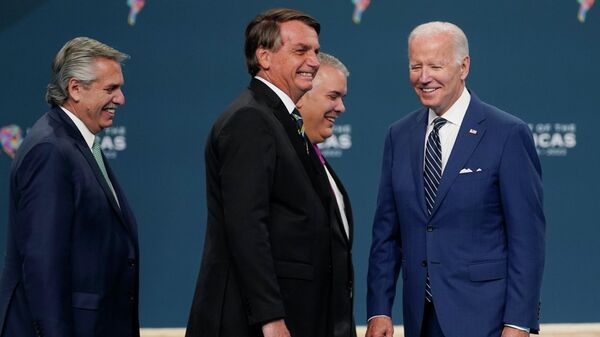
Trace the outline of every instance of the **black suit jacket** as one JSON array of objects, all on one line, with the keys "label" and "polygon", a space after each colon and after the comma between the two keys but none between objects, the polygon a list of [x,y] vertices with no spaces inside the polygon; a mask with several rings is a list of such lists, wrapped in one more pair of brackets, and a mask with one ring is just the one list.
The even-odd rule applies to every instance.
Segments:
[{"label": "black suit jacket", "polygon": [[107,171],[119,200],[119,207],[90,150],[76,126],[60,108],[55,107],[37,121],[28,134],[18,151],[11,169],[9,219],[5,263],[0,284],[0,329],[2,336],[93,337],[139,337],[138,308],[138,247],[136,222],[116,178],[105,160]]},{"label": "black suit jacket", "polygon": [[[277,95],[261,81],[253,79],[248,88],[219,116],[212,129],[205,150],[208,216],[203,257],[186,333],[188,337],[211,336],[261,336],[261,324],[283,317],[293,337],[331,336],[335,326],[331,297],[339,291],[332,287],[338,271],[332,259],[332,249],[335,249],[330,217],[332,213],[330,187],[324,183],[323,168],[315,164],[317,158],[311,145],[308,154],[293,119]],[[348,280],[343,288],[344,296],[348,296]],[[345,319],[351,321],[351,308]],[[345,279],[349,279],[350,270],[346,269]]]}]

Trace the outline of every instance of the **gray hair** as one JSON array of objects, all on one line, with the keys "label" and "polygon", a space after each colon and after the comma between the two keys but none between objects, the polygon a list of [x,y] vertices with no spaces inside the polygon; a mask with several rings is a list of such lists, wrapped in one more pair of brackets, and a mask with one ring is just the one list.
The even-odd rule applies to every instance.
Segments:
[{"label": "gray hair", "polygon": [[347,68],[340,60],[333,56],[329,54],[322,52],[318,52],[320,53],[316,56],[321,66],[330,66],[340,71],[341,71],[347,78],[350,74]]},{"label": "gray hair", "polygon": [[461,64],[463,59],[469,55],[469,50],[468,41],[466,35],[459,27],[452,23],[435,21],[422,24],[413,29],[408,38],[409,47],[412,40],[417,37],[424,36],[429,36],[442,33],[448,34],[451,38],[455,56],[457,62]]},{"label": "gray hair", "polygon": [[68,97],[68,93],[67,86],[70,79],[75,78],[87,86],[96,79],[95,66],[95,60],[101,57],[111,59],[117,62],[121,63],[130,57],[123,53],[94,39],[83,37],[76,37],[65,44],[56,55],[52,63],[51,78],[47,87],[46,100],[51,106],[56,106],[64,104]]}]

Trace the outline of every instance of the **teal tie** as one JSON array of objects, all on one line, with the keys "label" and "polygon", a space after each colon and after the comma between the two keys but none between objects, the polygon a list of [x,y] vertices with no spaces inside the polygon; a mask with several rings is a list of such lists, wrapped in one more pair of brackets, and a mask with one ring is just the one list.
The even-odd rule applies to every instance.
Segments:
[{"label": "teal tie", "polygon": [[95,159],[99,167],[102,174],[111,190],[116,201],[120,208],[119,202],[112,184],[108,176],[105,165],[103,160],[101,148],[100,143],[96,138],[92,147],[92,152]]}]

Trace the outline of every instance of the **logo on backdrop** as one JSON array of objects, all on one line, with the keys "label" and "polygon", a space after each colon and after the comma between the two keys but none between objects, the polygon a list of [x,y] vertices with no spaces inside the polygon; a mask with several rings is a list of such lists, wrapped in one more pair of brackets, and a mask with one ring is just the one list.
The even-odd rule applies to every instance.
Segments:
[{"label": "logo on backdrop", "polygon": [[23,135],[22,130],[18,125],[13,124],[2,127],[0,130],[0,143],[2,147],[2,151],[6,154],[11,158],[14,158],[17,150],[21,144],[23,140]]},{"label": "logo on backdrop", "polygon": [[359,24],[361,22],[363,13],[364,13],[370,4],[371,0],[352,0],[352,2],[355,6],[353,13],[352,19],[355,24]]},{"label": "logo on backdrop", "polygon": [[576,135],[577,127],[576,123],[533,123],[535,124],[528,124],[532,132],[537,151],[540,156],[562,157],[567,156],[569,151],[575,148],[577,144]]},{"label": "logo on backdrop", "polygon": [[341,125],[334,125],[333,130],[332,136],[328,138],[323,142],[319,144],[319,148],[324,156],[328,158],[339,158],[343,156],[344,151],[349,150],[352,146],[352,128],[350,124],[343,124]]},{"label": "logo on backdrop", "polygon": [[583,24],[585,22],[587,13],[591,8],[594,4],[595,0],[578,0],[578,1],[580,5],[577,16],[579,21]]},{"label": "logo on backdrop", "polygon": [[129,14],[128,17],[128,21],[129,25],[133,26],[136,22],[137,16],[141,11],[145,5],[145,1],[143,0],[127,0],[127,4],[130,8]]},{"label": "logo on backdrop", "polygon": [[[127,147],[126,132],[126,126],[114,126],[113,127],[107,128],[97,137],[101,142],[101,147],[106,158],[111,159],[117,158],[118,153],[125,150]],[[12,159],[14,159],[16,152],[21,145],[25,136],[25,133],[22,128],[15,124],[11,124],[0,128],[0,142],[2,149],[0,153],[4,153]]]},{"label": "logo on backdrop", "polygon": [[101,134],[96,137],[100,139],[101,148],[106,158],[111,159],[117,158],[118,153],[124,151],[127,147],[126,130],[126,126],[111,126],[113,127],[106,128]]}]

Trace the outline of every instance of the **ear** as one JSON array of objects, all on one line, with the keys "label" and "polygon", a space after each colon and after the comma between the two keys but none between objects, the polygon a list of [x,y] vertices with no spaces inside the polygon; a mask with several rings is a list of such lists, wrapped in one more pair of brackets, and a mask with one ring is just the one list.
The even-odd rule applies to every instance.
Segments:
[{"label": "ear", "polygon": [[258,47],[255,53],[258,63],[259,67],[264,70],[268,70],[270,68],[271,58],[271,52],[263,47]]},{"label": "ear", "polygon": [[80,101],[83,88],[83,84],[77,79],[72,77],[68,80],[67,87],[67,94],[69,98],[75,102],[79,102]]},{"label": "ear", "polygon": [[469,72],[470,66],[470,58],[469,56],[465,56],[461,64],[461,79],[464,81],[467,77]]}]

